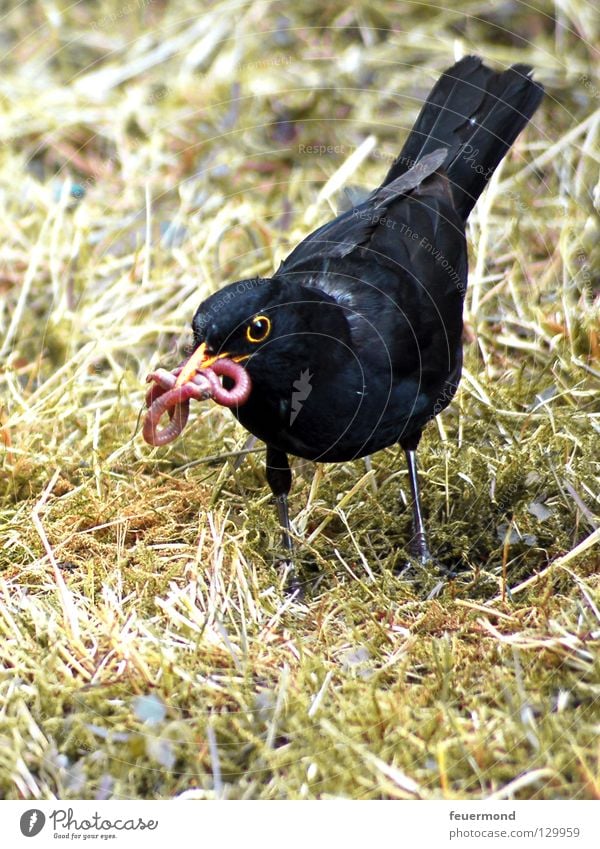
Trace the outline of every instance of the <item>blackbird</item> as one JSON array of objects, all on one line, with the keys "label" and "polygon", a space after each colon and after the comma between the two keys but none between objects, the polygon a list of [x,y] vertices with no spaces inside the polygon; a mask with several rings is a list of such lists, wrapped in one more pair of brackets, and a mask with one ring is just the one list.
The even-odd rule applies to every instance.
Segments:
[{"label": "blackbird", "polygon": [[412,555],[422,566],[432,562],[425,531],[418,487],[416,451],[425,424],[450,403],[461,379],[463,303],[467,282],[466,219],[494,171],[543,98],[543,86],[531,79],[532,68],[518,63],[504,72],[494,72],[475,56],[467,56],[443,73],[431,91],[401,151],[381,185],[364,200],[307,236],[288,256],[272,278],[253,278],[230,284],[204,300],[193,317],[194,350],[178,382],[192,380],[198,371],[225,357],[244,366],[252,381],[248,400],[231,410],[241,424],[266,444],[266,478],[276,500],[286,556],[292,562],[288,496],[292,480],[288,454],[322,462],[350,461],[398,443],[406,453],[413,508]]}]

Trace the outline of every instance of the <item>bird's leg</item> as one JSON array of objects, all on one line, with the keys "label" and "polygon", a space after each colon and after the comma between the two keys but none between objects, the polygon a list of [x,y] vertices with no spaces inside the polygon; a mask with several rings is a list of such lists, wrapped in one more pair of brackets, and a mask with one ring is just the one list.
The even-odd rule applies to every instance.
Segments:
[{"label": "bird's leg", "polygon": [[279,521],[282,533],[282,546],[286,556],[283,562],[286,576],[286,588],[292,592],[300,592],[300,585],[295,570],[293,558],[294,549],[291,534],[288,505],[288,495],[291,487],[292,477],[287,455],[283,452],[270,445],[267,445],[266,462],[266,474],[267,480],[276,501]]},{"label": "bird's leg", "polygon": [[413,535],[410,544],[410,549],[411,553],[423,567],[432,563],[433,559],[428,546],[420,499],[420,495],[418,477],[416,455],[416,447],[412,448],[405,448],[412,499],[413,521]]}]

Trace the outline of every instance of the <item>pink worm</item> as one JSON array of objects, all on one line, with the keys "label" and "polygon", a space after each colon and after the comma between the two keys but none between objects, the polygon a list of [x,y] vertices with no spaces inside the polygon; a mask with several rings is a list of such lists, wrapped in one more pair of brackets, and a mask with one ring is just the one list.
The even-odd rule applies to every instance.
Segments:
[{"label": "pink worm", "polygon": [[[211,397],[218,403],[227,407],[234,407],[247,402],[251,389],[251,381],[247,372],[241,365],[224,358],[215,361],[210,367],[201,370],[189,381],[175,388],[175,384],[182,365],[170,372],[161,368],[147,376],[146,381],[153,384],[149,389],[146,396],[146,406],[149,408],[145,418],[142,432],[145,441],[150,445],[157,446],[168,444],[178,437],[186,426],[189,415],[189,399],[203,400]],[[234,380],[234,387],[228,391],[222,385],[218,375],[224,375]],[[169,416],[170,422],[163,428],[158,427],[160,420],[166,411]]]}]

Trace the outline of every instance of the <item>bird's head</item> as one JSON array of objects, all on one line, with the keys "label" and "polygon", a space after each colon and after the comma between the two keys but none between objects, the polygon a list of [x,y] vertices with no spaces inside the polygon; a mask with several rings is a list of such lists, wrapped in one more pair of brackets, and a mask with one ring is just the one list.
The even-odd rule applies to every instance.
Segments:
[{"label": "bird's head", "polygon": [[289,381],[297,378],[299,368],[319,367],[319,359],[326,361],[320,365],[329,367],[335,354],[333,350],[349,343],[349,331],[343,312],[333,298],[317,289],[304,287],[300,283],[283,278],[255,278],[232,283],[209,297],[200,305],[193,318],[194,350],[185,367],[185,381],[198,370],[212,365],[217,359],[227,358],[241,364],[248,370],[254,384],[267,386],[273,391],[289,387]]}]

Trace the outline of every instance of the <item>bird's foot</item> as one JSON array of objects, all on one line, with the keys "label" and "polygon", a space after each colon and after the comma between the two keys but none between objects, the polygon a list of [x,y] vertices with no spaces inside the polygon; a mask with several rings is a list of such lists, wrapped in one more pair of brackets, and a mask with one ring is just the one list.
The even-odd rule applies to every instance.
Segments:
[{"label": "bird's foot", "polygon": [[415,534],[410,541],[408,545],[409,559],[405,564],[404,570],[416,567],[422,569],[435,569],[438,565],[429,549],[427,540],[424,534]]},{"label": "bird's foot", "polygon": [[433,577],[437,571],[440,578],[428,593],[427,598],[433,598],[440,594],[445,586],[447,581],[454,573],[438,561],[430,552],[425,536],[418,534],[410,540],[408,547],[409,557],[400,564],[397,573],[400,578],[406,577],[410,572],[415,572],[423,577]]},{"label": "bird's foot", "polygon": [[304,596],[304,587],[297,574],[293,560],[288,558],[277,562],[277,567],[280,571],[282,582],[284,592],[288,595],[296,600],[301,600]]},{"label": "bird's foot", "polygon": [[430,551],[425,537],[418,535],[409,543],[409,554],[413,561],[420,567],[425,569],[426,568],[436,567],[436,562]]}]

